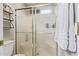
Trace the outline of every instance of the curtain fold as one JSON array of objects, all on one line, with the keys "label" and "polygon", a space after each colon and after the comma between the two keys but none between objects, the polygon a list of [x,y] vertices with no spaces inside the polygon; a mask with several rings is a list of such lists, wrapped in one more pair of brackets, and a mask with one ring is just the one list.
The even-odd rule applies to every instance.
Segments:
[{"label": "curtain fold", "polygon": [[69,7],[70,5],[69,14],[69,48],[68,46],[69,51],[74,52],[76,51],[76,43],[75,30],[75,21],[74,23],[75,17],[75,8],[73,3],[70,3]]}]

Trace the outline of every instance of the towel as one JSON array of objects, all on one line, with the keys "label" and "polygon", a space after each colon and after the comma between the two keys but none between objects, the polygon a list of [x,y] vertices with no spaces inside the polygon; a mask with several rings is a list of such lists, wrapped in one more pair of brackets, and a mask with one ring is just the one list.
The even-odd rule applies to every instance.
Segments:
[{"label": "towel", "polygon": [[65,50],[67,50],[68,42],[68,3],[63,3],[65,4],[61,3],[59,4],[58,5],[58,13],[56,21],[56,27],[55,36],[55,40],[58,44],[59,47]]}]

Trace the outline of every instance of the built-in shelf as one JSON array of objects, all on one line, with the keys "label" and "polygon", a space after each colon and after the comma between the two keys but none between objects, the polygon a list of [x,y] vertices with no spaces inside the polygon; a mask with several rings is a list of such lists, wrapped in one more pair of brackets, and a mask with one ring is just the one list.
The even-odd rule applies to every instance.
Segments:
[{"label": "built-in shelf", "polygon": [[15,27],[4,27],[4,30],[9,30]]},{"label": "built-in shelf", "polygon": [[15,21],[7,18],[6,18],[2,18],[5,20],[10,21]]},{"label": "built-in shelf", "polygon": [[9,22],[9,23],[4,26],[5,21],[4,20],[3,25],[4,27],[2,28],[6,29],[10,29],[14,28],[13,24]]},{"label": "built-in shelf", "polygon": [[[3,6],[3,12],[10,13],[8,14],[13,14],[13,11],[12,11],[10,6],[4,3]],[[7,10],[7,8],[8,8],[8,9]]]},{"label": "built-in shelf", "polygon": [[3,9],[3,12],[9,13],[10,14],[14,14],[11,12]]},{"label": "built-in shelf", "polygon": [[[14,28],[14,24],[13,26],[12,21],[14,21],[13,17],[12,16],[13,12],[10,6],[4,3],[3,6],[3,26],[4,30],[8,30]],[[7,17],[5,17],[6,13],[5,15],[6,12],[9,16]]]},{"label": "built-in shelf", "polygon": [[[7,4],[3,3],[3,40],[4,38],[3,42],[4,40],[4,45],[10,43],[14,42],[14,22],[13,24],[14,20],[13,13],[13,9],[10,9],[12,8],[8,5],[10,4]],[[2,43],[1,42],[1,44],[2,44]]]},{"label": "built-in shelf", "polygon": [[15,28],[13,27],[3,27],[6,28]]}]

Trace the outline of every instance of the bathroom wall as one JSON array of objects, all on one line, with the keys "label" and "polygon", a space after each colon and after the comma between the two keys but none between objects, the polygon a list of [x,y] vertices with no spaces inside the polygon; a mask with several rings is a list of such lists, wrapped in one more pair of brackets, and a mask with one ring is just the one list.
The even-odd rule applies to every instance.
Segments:
[{"label": "bathroom wall", "polygon": [[[3,11],[2,13],[3,10],[2,3],[0,3],[0,41],[4,40],[3,39]],[[4,55],[3,54],[3,46],[4,45],[0,46],[0,56]]]},{"label": "bathroom wall", "polygon": [[[54,27],[53,29],[53,25],[55,25],[55,20],[56,20],[54,15],[50,14],[45,14],[47,15],[43,14],[45,15],[39,14],[41,15],[37,15],[35,19],[36,19],[36,23],[37,29],[36,27],[37,32],[48,33],[54,33],[55,29]],[[49,28],[46,27],[47,23],[49,27]]]},{"label": "bathroom wall", "polygon": [[3,40],[3,11],[2,13],[3,8],[2,10],[3,6],[2,8],[2,3],[0,3],[0,40]]}]

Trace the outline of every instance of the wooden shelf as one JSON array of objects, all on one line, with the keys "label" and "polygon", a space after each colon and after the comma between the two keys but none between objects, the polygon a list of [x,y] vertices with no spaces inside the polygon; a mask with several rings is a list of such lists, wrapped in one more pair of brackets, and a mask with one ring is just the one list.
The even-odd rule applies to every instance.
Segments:
[{"label": "wooden shelf", "polygon": [[9,21],[15,21],[10,19],[5,18],[2,19]]},{"label": "wooden shelf", "polygon": [[15,28],[13,27],[3,27],[4,29],[5,31],[5,29],[8,30],[12,28]]},{"label": "wooden shelf", "polygon": [[11,14],[13,14],[13,13],[3,9],[4,12]]},{"label": "wooden shelf", "polygon": [[6,28],[15,28],[13,27],[3,27]]}]

